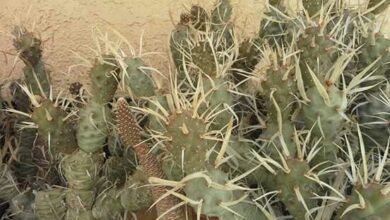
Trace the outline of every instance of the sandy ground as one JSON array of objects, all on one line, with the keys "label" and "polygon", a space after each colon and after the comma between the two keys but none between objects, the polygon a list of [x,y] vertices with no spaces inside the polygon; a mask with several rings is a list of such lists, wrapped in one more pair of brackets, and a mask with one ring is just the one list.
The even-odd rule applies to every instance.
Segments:
[{"label": "sandy ground", "polygon": [[[149,64],[163,72],[168,71],[168,63],[167,59],[169,35],[178,19],[181,12],[193,4],[197,4],[210,9],[214,1],[201,0],[93,0],[0,0],[0,52],[0,83],[6,83],[21,76],[21,61],[15,58],[15,51],[12,46],[12,38],[10,34],[14,26],[21,24],[34,31],[44,40],[44,59],[51,71],[53,82],[57,90],[75,81],[81,80],[84,84],[88,84],[87,68],[82,57],[90,61],[95,57],[94,52],[98,49],[93,40],[99,30],[103,35],[107,33],[108,39],[113,40],[117,39],[115,32],[119,32],[139,52],[140,43],[142,37],[142,53],[158,52],[163,54],[148,56]],[[258,25],[266,0],[231,0],[234,7],[234,20],[244,37],[257,32]],[[297,7],[296,0],[289,0],[287,4],[291,7]],[[353,3],[360,2],[363,0],[354,0]]]}]

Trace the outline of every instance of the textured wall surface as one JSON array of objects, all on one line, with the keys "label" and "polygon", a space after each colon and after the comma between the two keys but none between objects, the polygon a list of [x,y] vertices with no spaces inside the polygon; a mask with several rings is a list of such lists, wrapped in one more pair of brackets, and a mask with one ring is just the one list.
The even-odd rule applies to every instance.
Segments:
[{"label": "textured wall surface", "polygon": [[[10,34],[15,24],[22,24],[38,33],[44,41],[44,59],[52,71],[54,85],[67,84],[78,79],[86,79],[86,67],[76,65],[85,63],[77,58],[73,50],[91,61],[95,55],[93,51],[97,49],[93,41],[93,30],[99,29],[102,33],[108,33],[110,39],[114,40],[116,37],[113,30],[120,32],[138,52],[141,37],[143,31],[143,52],[158,52],[167,53],[169,35],[178,19],[180,12],[191,5],[190,1],[178,0],[0,0],[0,49],[3,53],[0,57],[0,80],[5,81],[20,77],[20,67],[21,61],[15,59],[15,52],[12,46],[12,38]],[[236,7],[236,14],[244,14],[246,20],[251,16],[259,18],[262,1],[250,0],[232,1]],[[163,72],[167,70],[167,60],[155,54],[151,60],[151,65],[158,68]],[[212,6],[212,1],[203,0],[194,2],[209,8]],[[252,28],[244,24],[245,30],[252,30],[257,27],[256,23]],[[242,24],[249,23],[241,18],[238,22]],[[258,20],[253,17],[252,21]]]},{"label": "textured wall surface", "polygon": [[[44,58],[51,71],[52,78],[55,86],[64,85],[79,80],[87,82],[86,66],[81,66],[84,62],[76,57],[75,52],[91,61],[95,55],[93,51],[97,49],[93,41],[93,30],[99,29],[103,33],[108,33],[109,39],[115,39],[114,30],[119,31],[135,48],[139,48],[140,37],[143,30],[143,52],[158,52],[165,53],[165,56],[153,55],[149,63],[163,72],[167,72],[168,66],[166,55],[168,48],[168,36],[173,27],[173,24],[177,22],[180,12],[194,4],[198,4],[210,9],[214,1],[205,0],[71,0],[0,0],[0,59],[0,81],[4,83],[21,76],[20,66],[21,62],[15,58],[15,51],[12,46],[12,38],[10,34],[14,25],[21,24],[39,34],[44,41]],[[257,31],[259,20],[265,0],[233,0],[235,22],[245,36]],[[289,6],[296,7],[296,1],[288,0]],[[364,2],[361,0],[354,0],[353,3]],[[389,31],[388,24],[383,30]]]}]

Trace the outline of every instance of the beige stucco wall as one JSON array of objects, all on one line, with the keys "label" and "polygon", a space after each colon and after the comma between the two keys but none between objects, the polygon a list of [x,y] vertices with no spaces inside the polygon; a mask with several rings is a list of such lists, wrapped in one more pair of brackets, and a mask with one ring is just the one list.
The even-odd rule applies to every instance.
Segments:
[{"label": "beige stucco wall", "polygon": [[[20,69],[20,61],[15,58],[15,51],[12,46],[12,38],[9,34],[15,24],[22,24],[38,33],[44,41],[44,58],[52,73],[54,84],[62,86],[78,80],[87,82],[87,68],[83,66],[74,66],[83,63],[72,51],[74,51],[91,60],[94,56],[92,49],[98,49],[93,41],[93,30],[97,28],[108,35],[113,41],[116,37],[113,30],[119,31],[135,48],[139,47],[140,38],[143,30],[143,52],[155,52],[168,53],[168,35],[177,21],[180,13],[185,8],[189,8],[191,4],[198,4],[210,9],[214,1],[206,0],[73,0],[0,0],[0,52],[0,82],[3,83],[21,76]],[[258,23],[265,0],[233,0],[235,22],[245,36],[257,31]],[[163,72],[167,70],[168,65],[166,59],[154,54],[150,60],[150,64]],[[287,0],[289,5],[295,7],[297,0]],[[355,0],[351,2],[364,2],[361,0]],[[390,29],[383,28],[387,31]]]}]

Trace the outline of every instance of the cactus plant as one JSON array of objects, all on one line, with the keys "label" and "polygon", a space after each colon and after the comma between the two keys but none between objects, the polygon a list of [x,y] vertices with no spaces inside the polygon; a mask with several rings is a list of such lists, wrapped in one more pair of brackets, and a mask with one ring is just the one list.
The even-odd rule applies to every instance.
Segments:
[{"label": "cactus plant", "polygon": [[[389,219],[389,150],[390,146],[389,119],[390,106],[389,65],[389,40],[376,29],[376,15],[388,5],[387,1],[369,1],[365,10],[346,7],[342,1],[326,0],[301,1],[305,10],[290,13],[280,1],[269,1],[259,32],[251,39],[240,38],[232,21],[235,12],[230,0],[219,0],[209,12],[200,5],[195,5],[182,15],[170,37],[170,52],[175,69],[168,77],[168,88],[160,89],[153,70],[142,57],[129,55],[106,40],[106,51],[96,57],[89,72],[92,90],[80,90],[81,85],[73,84],[70,98],[65,95],[55,97],[42,58],[41,41],[25,29],[18,29],[14,43],[25,65],[25,78],[12,85],[13,100],[6,114],[17,118],[16,124],[23,124],[23,129],[3,130],[4,147],[0,148],[0,200],[8,203],[7,218],[18,219],[53,219],[74,220],[126,219],[143,209],[156,209],[157,219],[213,219],[236,220],[291,219]],[[31,141],[37,131],[40,146]],[[10,141],[15,135],[18,139],[27,141]],[[12,147],[17,148],[16,158]],[[36,155],[36,149],[43,152]]]}]

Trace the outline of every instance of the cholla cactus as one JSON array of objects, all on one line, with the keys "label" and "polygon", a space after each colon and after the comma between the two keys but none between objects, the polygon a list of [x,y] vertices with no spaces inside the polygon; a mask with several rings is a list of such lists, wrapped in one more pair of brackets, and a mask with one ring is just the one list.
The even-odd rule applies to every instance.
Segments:
[{"label": "cholla cactus", "polygon": [[[18,150],[15,158],[11,147],[1,151],[4,160],[12,163],[0,165],[0,199],[9,203],[8,216],[14,219],[124,219],[145,208],[155,208],[158,219],[191,219],[214,218],[226,220],[300,219],[334,220],[339,219],[389,219],[390,197],[389,166],[390,130],[389,124],[390,96],[389,40],[376,29],[376,14],[388,6],[387,1],[369,1],[365,10],[349,8],[342,1],[330,0],[302,1],[304,9],[291,15],[280,1],[270,1],[260,25],[259,33],[249,39],[240,39],[232,22],[234,11],[229,0],[220,0],[210,12],[196,5],[182,15],[170,38],[171,57],[175,68],[167,77],[166,88],[154,75],[157,71],[146,64],[141,55],[128,54],[118,45],[110,42],[105,38],[97,38],[105,47],[98,46],[100,55],[90,64],[91,91],[74,91],[72,96],[58,95],[55,99],[41,57],[40,41],[24,29],[16,34],[15,45],[26,65],[25,78],[14,85],[14,109],[9,109],[8,114],[20,113],[19,124],[22,120],[27,133],[14,133],[32,145],[11,141]],[[35,154],[35,144],[30,142],[37,131],[41,154]],[[115,91],[119,88],[130,96],[117,98]]]}]

